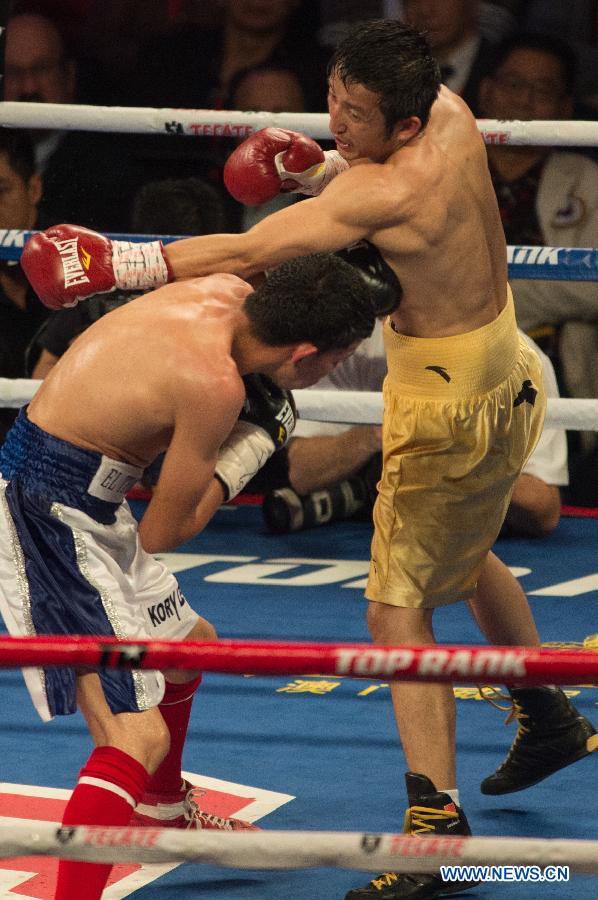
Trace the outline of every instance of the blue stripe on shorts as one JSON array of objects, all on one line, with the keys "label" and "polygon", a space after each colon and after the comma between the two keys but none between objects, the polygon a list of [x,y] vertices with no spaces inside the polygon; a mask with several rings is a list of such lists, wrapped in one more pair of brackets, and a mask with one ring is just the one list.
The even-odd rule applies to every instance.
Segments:
[{"label": "blue stripe on shorts", "polygon": [[[69,527],[50,514],[50,504],[48,500],[24,492],[17,476],[7,485],[6,497],[25,562],[25,574],[28,584],[32,625],[36,635],[68,635],[79,634],[115,636],[98,592],[85,578],[78,567],[72,531]],[[44,670],[48,704],[51,715],[64,715],[76,712],[76,671],[69,668],[50,667]],[[114,713],[138,710],[132,673],[125,670],[99,670],[99,675],[108,704]]]}]

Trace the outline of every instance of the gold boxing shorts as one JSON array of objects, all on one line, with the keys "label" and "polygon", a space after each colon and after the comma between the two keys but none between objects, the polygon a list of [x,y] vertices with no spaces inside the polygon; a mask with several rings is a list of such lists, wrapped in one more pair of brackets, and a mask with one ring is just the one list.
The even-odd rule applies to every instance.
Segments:
[{"label": "gold boxing shorts", "polygon": [[512,295],[509,287],[507,304],[495,321],[466,334],[439,338],[410,337],[394,331],[388,318],[383,329],[389,370],[384,385],[383,469],[374,514],[375,529],[366,598],[400,607],[434,608],[471,597],[482,566],[499,533],[506,514],[513,486],[541,433],[546,404],[540,359],[517,332]]}]

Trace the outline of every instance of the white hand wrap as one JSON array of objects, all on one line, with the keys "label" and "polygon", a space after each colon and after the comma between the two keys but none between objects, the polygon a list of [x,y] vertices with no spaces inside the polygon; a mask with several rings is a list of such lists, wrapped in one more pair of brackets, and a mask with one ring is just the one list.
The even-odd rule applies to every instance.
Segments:
[{"label": "white hand wrap", "polygon": [[290,180],[297,182],[300,186],[290,191],[289,193],[299,193],[314,197],[320,194],[332,179],[350,167],[347,162],[336,150],[324,151],[325,160],[300,173],[289,172],[285,170],[282,159],[287,151],[283,151],[275,156],[275,165],[281,181]]},{"label": "white hand wrap", "polygon": [[123,290],[149,290],[165,284],[171,280],[171,274],[164,254],[162,241],[144,242],[112,241],[112,256],[116,287]]},{"label": "white hand wrap", "polygon": [[215,475],[222,483],[226,491],[226,500],[230,500],[238,494],[265,463],[275,451],[274,442],[264,429],[252,423],[242,420],[238,420],[228,437],[220,449],[215,470]]}]

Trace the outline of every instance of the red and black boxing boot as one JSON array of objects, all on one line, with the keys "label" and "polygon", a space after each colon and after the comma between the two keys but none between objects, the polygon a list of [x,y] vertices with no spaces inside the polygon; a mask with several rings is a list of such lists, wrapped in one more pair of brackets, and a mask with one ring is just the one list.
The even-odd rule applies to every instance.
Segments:
[{"label": "red and black boxing boot", "polygon": [[[411,835],[469,836],[471,831],[463,810],[455,804],[449,795],[437,790],[431,780],[423,775],[409,772],[405,775],[409,805],[405,815],[404,833]],[[439,874],[386,872],[373,879],[364,887],[350,890],[345,896],[345,900],[414,900],[428,900],[450,894],[460,893],[480,883],[475,881],[444,881]]]}]

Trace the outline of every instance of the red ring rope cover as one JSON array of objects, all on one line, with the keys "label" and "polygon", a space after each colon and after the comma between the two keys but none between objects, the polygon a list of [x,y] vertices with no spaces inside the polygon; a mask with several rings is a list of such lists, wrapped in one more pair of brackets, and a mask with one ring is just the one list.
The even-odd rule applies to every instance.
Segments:
[{"label": "red ring rope cover", "polygon": [[561,684],[598,683],[598,653],[593,650],[555,649],[461,645],[411,646],[390,647],[367,644],[338,644],[225,640],[210,642],[184,641],[141,641],[82,636],[0,637],[0,668],[31,666],[50,666],[161,669],[176,668],[228,673],[274,675],[309,674],[407,680],[475,683],[485,679],[495,679],[503,683],[538,684],[555,682]]}]

